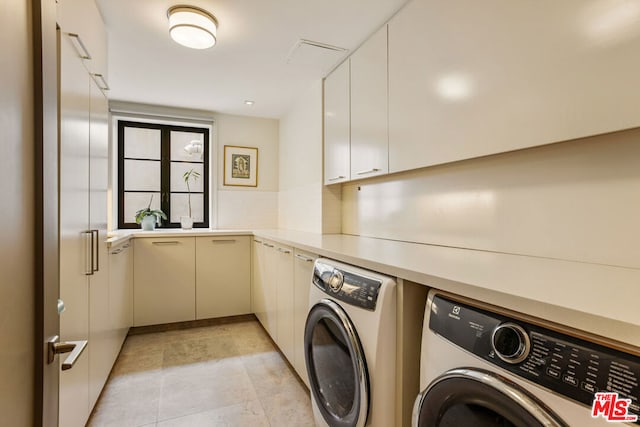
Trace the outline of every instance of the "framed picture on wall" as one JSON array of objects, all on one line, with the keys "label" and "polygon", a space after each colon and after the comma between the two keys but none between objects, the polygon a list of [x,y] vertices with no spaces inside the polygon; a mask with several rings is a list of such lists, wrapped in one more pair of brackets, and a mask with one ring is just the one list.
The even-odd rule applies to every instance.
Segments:
[{"label": "framed picture on wall", "polygon": [[258,148],[237,146],[230,146],[224,145],[224,180],[223,185],[228,186],[238,186],[257,187],[258,165]]}]

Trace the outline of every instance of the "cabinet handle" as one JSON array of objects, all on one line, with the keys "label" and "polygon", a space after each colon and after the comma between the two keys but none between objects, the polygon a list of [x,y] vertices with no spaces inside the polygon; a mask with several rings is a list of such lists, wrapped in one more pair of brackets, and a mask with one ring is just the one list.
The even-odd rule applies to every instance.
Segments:
[{"label": "cabinet handle", "polygon": [[214,239],[213,238],[212,243],[234,243],[237,241],[234,239]]},{"label": "cabinet handle", "polygon": [[342,179],[344,179],[347,177],[345,176],[340,175],[340,176],[335,177],[327,179],[327,181],[334,181]]},{"label": "cabinet handle", "polygon": [[88,50],[82,41],[79,35],[74,33],[68,33],[68,35],[71,39],[73,42],[75,48],[78,54],[82,59],[91,60],[92,58]]},{"label": "cabinet handle", "polygon": [[111,252],[111,254],[116,255],[122,252],[123,250],[123,248],[119,248]]},{"label": "cabinet handle", "polygon": [[357,175],[362,175],[378,172],[381,170],[378,168],[372,168],[372,169],[356,172]]},{"label": "cabinet handle", "polygon": [[129,248],[130,247],[130,243],[127,243],[123,245],[122,248],[123,249]]},{"label": "cabinet handle", "polygon": [[175,241],[155,241],[151,243],[154,245],[177,245],[181,242]]},{"label": "cabinet handle", "polygon": [[254,242],[261,244],[262,244],[264,243],[260,240],[254,239]]},{"label": "cabinet handle", "polygon": [[[91,230],[92,235],[92,237],[95,232],[95,240],[92,239],[92,272],[99,272],[99,230],[97,229],[93,229],[95,230]],[[95,259],[95,269],[93,262]]]},{"label": "cabinet handle", "polygon": [[85,275],[94,275],[94,268],[93,270],[94,263],[94,254],[93,250],[94,244],[94,235],[93,230],[88,230],[83,232],[84,236],[88,236],[88,240],[89,241],[85,240],[85,252],[86,256],[85,267]]},{"label": "cabinet handle", "polygon": [[295,257],[303,261],[308,262],[313,262],[314,260],[315,259],[304,256],[300,254],[295,254]]},{"label": "cabinet handle", "polygon": [[94,73],[93,72],[92,77],[100,89],[104,91],[109,91],[110,89],[103,75],[98,73]]},{"label": "cabinet handle", "polygon": [[284,248],[280,248],[280,246],[277,250],[282,253],[286,254],[290,254],[292,252],[289,250]]},{"label": "cabinet handle", "polygon": [[264,242],[263,245],[270,248],[274,248],[274,245]]}]

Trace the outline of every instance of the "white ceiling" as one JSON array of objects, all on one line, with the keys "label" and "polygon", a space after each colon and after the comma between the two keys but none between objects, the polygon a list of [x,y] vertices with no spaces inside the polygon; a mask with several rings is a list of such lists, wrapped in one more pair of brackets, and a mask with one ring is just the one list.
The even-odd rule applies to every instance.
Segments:
[{"label": "white ceiling", "polygon": [[[107,26],[109,49],[109,67],[108,78],[111,89],[109,97],[114,100],[205,110],[234,114],[277,118],[286,113],[292,104],[315,80],[324,77],[336,58],[329,59],[329,64],[319,67],[294,59],[287,65],[287,57],[299,39],[307,39],[353,50],[386,21],[404,4],[407,0],[190,0],[187,4],[200,7],[215,15],[219,23],[217,45],[207,50],[192,50],[179,45],[171,40],[168,33],[167,9],[182,0],[96,0]],[[245,100],[255,100],[254,106],[244,105]]]}]

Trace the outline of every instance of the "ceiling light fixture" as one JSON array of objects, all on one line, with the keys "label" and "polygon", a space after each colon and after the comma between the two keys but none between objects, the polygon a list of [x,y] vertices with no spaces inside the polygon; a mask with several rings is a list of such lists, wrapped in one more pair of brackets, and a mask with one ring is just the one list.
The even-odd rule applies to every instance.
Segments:
[{"label": "ceiling light fixture", "polygon": [[214,46],[216,42],[217,30],[218,23],[215,17],[205,10],[196,7],[179,5],[170,8],[167,13],[169,21],[169,29],[172,39],[178,43],[184,46],[195,49],[205,49]]},{"label": "ceiling light fixture", "polygon": [[249,106],[250,106],[254,105],[254,101],[250,100],[245,100],[244,103]]}]

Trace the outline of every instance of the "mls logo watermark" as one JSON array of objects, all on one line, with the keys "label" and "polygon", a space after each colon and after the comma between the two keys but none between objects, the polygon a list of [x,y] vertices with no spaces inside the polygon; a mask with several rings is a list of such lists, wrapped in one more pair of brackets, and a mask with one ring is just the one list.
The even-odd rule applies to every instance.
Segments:
[{"label": "mls logo watermark", "polygon": [[617,392],[597,392],[595,396],[593,403],[591,417],[596,418],[601,416],[609,422],[634,422],[638,420],[638,415],[633,415],[628,413],[629,407],[631,403],[631,399],[619,398]]}]

